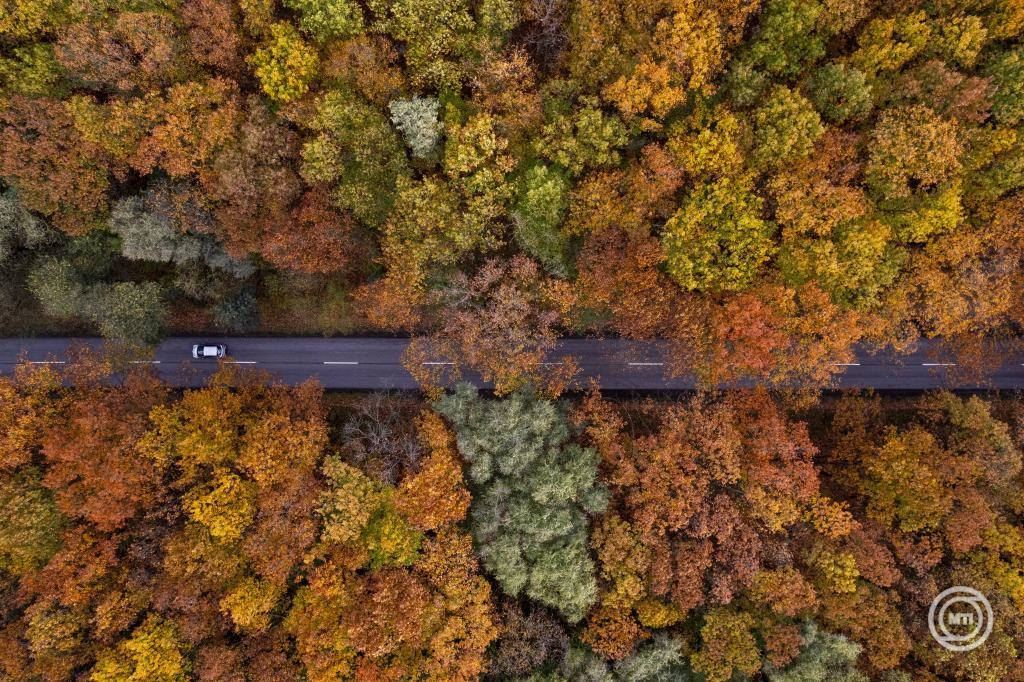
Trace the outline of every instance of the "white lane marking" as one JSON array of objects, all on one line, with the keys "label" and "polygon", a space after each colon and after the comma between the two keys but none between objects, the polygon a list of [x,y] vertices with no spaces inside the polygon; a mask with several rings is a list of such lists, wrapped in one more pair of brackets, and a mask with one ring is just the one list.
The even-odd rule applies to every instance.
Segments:
[{"label": "white lane marking", "polygon": [[66,361],[29,361],[29,364],[66,364]]},{"label": "white lane marking", "polygon": [[134,360],[129,362],[132,364],[161,364],[161,361],[157,360],[146,361],[140,360]]},{"label": "white lane marking", "polygon": [[922,363],[922,366],[929,367],[954,366],[957,364],[955,363]]},{"label": "white lane marking", "polygon": [[324,361],[323,364],[326,365],[357,365],[360,363],[353,361]]},{"label": "white lane marking", "polygon": [[228,360],[224,360],[225,363],[236,364],[257,364],[257,362],[255,361],[250,361]]},{"label": "white lane marking", "polygon": [[554,366],[561,365],[564,363],[560,362],[544,362],[539,364],[547,366]]},{"label": "white lane marking", "polygon": [[860,363],[833,363],[834,366],[860,366]]},{"label": "white lane marking", "polygon": [[451,362],[427,361],[429,362],[424,362],[421,364],[426,365],[452,365],[455,363]]},{"label": "white lane marking", "polygon": [[662,366],[665,364],[662,362],[629,362],[628,365],[631,366]]}]

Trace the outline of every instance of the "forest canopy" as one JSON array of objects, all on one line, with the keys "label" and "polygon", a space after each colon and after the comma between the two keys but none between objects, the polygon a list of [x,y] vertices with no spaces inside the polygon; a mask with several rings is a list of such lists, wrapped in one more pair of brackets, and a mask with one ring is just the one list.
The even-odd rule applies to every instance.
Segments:
[{"label": "forest canopy", "polygon": [[[36,682],[336,682],[500,680],[510,682],[822,682],[999,681],[1024,679],[1023,405],[1018,396],[828,394],[816,402],[760,388],[647,399],[586,393],[558,399],[576,370],[571,357],[545,362],[566,334],[665,341],[667,372],[696,374],[706,388],[749,378],[762,385],[825,384],[858,344],[907,348],[923,337],[969,366],[1019,338],[1024,317],[1024,5],[1018,0],[33,0],[1,0],[0,5],[0,328],[5,336],[92,334],[147,345],[169,334],[409,334],[406,363],[426,387],[439,379],[420,361],[473,372],[495,388],[489,397],[464,384],[453,392],[336,394],[223,365],[203,387],[177,390],[139,366],[81,351],[61,365],[25,365],[0,380],[0,678]],[[984,592],[994,611],[994,630],[983,647],[954,657],[929,636],[927,606],[945,586],[964,584]]]},{"label": "forest canopy", "polygon": [[0,4],[0,320],[8,334],[89,332],[150,343],[166,332],[408,333],[511,390],[544,374],[538,362],[554,337],[570,333],[669,339],[674,365],[708,376],[824,380],[857,341],[904,346],[918,337],[938,337],[955,352],[968,353],[1018,332],[1021,322],[1024,48],[1024,8],[1012,0],[878,2],[871,0],[141,0],[20,0]]},{"label": "forest canopy", "polygon": [[[87,352],[61,365],[22,365],[14,378],[0,377],[0,676],[14,680],[117,682],[504,680],[510,682],[729,682],[764,679],[774,682],[901,682],[918,679],[994,682],[1022,678],[1024,541],[1020,528],[1024,405],[1019,398],[964,397],[942,391],[913,398],[846,395],[799,407],[762,389],[654,400],[588,395],[554,402],[526,388],[496,400],[465,386],[435,401],[400,393],[326,394],[312,383],[291,387],[227,366],[200,388],[173,390],[139,365],[112,375],[119,366]],[[947,585],[970,585],[987,595],[995,629],[982,647],[952,656],[928,634],[928,604]]]}]

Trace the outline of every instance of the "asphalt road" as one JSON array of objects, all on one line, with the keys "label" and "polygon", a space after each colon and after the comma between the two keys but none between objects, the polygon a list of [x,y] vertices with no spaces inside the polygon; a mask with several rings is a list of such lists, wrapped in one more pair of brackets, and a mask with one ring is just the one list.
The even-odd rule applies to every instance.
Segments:
[{"label": "asphalt road", "polygon": [[[158,345],[151,359],[136,361],[151,366],[167,381],[178,386],[200,386],[217,367],[216,361],[191,359],[193,343],[225,343],[229,361],[268,372],[277,379],[292,385],[313,378],[329,389],[410,389],[418,386],[400,362],[406,339],[384,338],[257,338],[175,337]],[[1024,389],[1024,356],[1011,358],[983,381],[965,378],[950,358],[937,357],[934,346],[924,341],[913,354],[860,352],[852,364],[838,366],[833,388],[873,388],[878,390],[967,389]],[[581,370],[577,378],[585,385],[593,377],[605,390],[684,390],[696,387],[692,377],[668,378],[659,343],[588,339],[566,339],[561,342],[551,361],[566,355],[574,357]],[[0,338],[0,374],[10,374],[20,358],[35,363],[62,362],[71,343],[102,344],[100,339],[40,338]],[[464,374],[464,378],[481,385],[480,378]]]}]

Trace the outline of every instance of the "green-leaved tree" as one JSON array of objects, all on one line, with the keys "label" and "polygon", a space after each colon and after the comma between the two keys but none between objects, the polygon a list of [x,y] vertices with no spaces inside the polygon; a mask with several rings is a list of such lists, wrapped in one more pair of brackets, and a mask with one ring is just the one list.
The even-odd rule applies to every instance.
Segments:
[{"label": "green-leaved tree", "polygon": [[550,401],[536,398],[530,391],[520,391],[499,402],[482,399],[471,385],[463,384],[435,404],[436,409],[454,424],[460,453],[468,463],[468,477],[475,489],[470,514],[470,527],[484,564],[508,595],[524,594],[560,610],[571,623],[581,620],[598,596],[593,565],[587,548],[588,514],[600,512],[607,503],[607,491],[596,482],[598,455],[594,450],[571,443],[564,408]]}]

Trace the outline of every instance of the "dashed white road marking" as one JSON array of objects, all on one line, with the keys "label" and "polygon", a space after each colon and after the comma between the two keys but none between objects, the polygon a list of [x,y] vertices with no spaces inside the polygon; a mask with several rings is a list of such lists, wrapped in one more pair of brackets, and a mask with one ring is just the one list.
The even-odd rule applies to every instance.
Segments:
[{"label": "dashed white road marking", "polygon": [[834,366],[860,366],[860,363],[833,363]]},{"label": "dashed white road marking", "polygon": [[629,362],[628,365],[631,366],[662,366],[665,364],[662,362]]},{"label": "dashed white road marking", "polygon": [[234,364],[257,364],[257,361],[250,361],[230,360],[224,360],[225,363]]},{"label": "dashed white road marking", "polygon": [[929,367],[955,366],[957,363],[922,363],[922,366]]},{"label": "dashed white road marking", "polygon": [[29,361],[29,364],[66,364],[66,361]]},{"label": "dashed white road marking", "polygon": [[353,361],[324,361],[323,364],[326,365],[357,365],[360,363]]},{"label": "dashed white road marking", "polygon": [[455,363],[451,362],[429,361],[428,362],[424,362],[421,364],[426,365],[452,365]]},{"label": "dashed white road marking", "polygon": [[161,364],[161,361],[157,360],[148,360],[150,361],[142,360],[133,360],[129,362],[132,364]]}]

